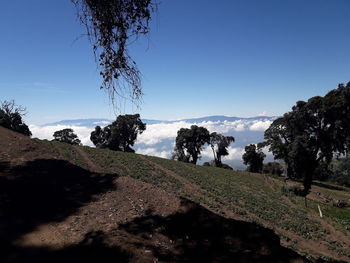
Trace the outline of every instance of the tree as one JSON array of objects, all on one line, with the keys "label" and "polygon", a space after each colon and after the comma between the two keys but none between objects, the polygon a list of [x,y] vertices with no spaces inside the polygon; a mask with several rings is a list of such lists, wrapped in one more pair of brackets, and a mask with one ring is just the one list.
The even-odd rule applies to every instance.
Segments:
[{"label": "tree", "polygon": [[278,162],[268,162],[267,164],[263,164],[262,173],[267,174],[269,174],[281,176],[283,173],[283,169],[282,165]]},{"label": "tree", "polygon": [[33,134],[30,131],[28,126],[23,122],[22,118],[25,114],[26,109],[21,106],[17,106],[14,101],[14,100],[10,101],[5,101],[1,103],[0,108],[0,126],[4,127],[25,135],[30,136]]},{"label": "tree", "polygon": [[67,128],[65,129],[64,129],[54,132],[53,137],[54,137],[54,141],[57,141],[66,143],[74,145],[78,145],[82,143],[81,142],[77,135],[74,133],[73,129]]},{"label": "tree", "polygon": [[310,98],[307,102],[303,101],[299,101],[292,107],[292,111],[284,114],[283,117],[276,119],[265,132],[264,136],[265,140],[264,144],[269,146],[271,151],[276,159],[283,159],[287,166],[287,176],[292,179],[298,179],[303,180],[304,187],[303,194],[305,196],[309,193],[313,178],[317,177],[316,173],[322,171],[326,174],[335,153],[338,156],[349,153],[350,139],[350,82],[345,85],[340,83],[338,88],[329,92],[323,97],[318,96]]},{"label": "tree", "polygon": [[146,124],[141,121],[139,113],[132,115],[119,115],[116,120],[111,124],[102,129],[100,126],[96,126],[95,131],[92,132],[90,138],[96,147],[101,148],[106,148],[117,151],[132,152],[136,152],[130,147],[133,146],[137,138],[137,135],[142,133],[146,128]]},{"label": "tree", "polygon": [[245,147],[245,152],[242,157],[243,160],[245,165],[248,165],[247,169],[249,172],[260,173],[262,172],[263,162],[263,161],[266,156],[261,150],[260,148],[256,147],[256,145],[252,144],[249,145]]},{"label": "tree", "polygon": [[220,168],[222,165],[221,157],[229,154],[227,148],[231,143],[235,141],[234,137],[232,136],[225,136],[214,132],[210,134],[210,141],[209,143],[211,147],[213,152],[215,165]]},{"label": "tree", "polygon": [[331,166],[332,173],[329,178],[330,181],[340,185],[344,185],[345,186],[350,187],[350,156],[345,156],[347,157],[337,159],[332,161]]},{"label": "tree", "polygon": [[133,42],[141,35],[145,35],[149,33],[149,22],[151,18],[151,13],[156,10],[157,5],[150,0],[71,0],[77,8],[78,17],[85,28],[90,41],[93,47],[93,51],[101,69],[100,74],[103,80],[101,89],[105,89],[109,92],[111,100],[117,95],[124,97],[125,91],[129,92],[133,101],[139,99],[142,94],[141,85],[140,72],[135,62],[128,53],[128,45]]},{"label": "tree", "polygon": [[186,128],[181,128],[177,133],[176,141],[175,146],[173,158],[179,161],[190,162],[196,165],[197,160],[201,158],[200,153],[204,144],[209,143],[210,141],[210,135],[207,129],[203,127],[199,127],[193,124],[190,129]]}]

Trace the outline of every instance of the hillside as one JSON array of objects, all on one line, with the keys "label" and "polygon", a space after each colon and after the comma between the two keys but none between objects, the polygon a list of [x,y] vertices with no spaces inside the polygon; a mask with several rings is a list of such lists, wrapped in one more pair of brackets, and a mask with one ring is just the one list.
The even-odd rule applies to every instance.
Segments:
[{"label": "hillside", "polygon": [[[112,257],[119,262],[177,262],[181,261],[218,262],[288,262],[329,261],[350,262],[350,209],[333,207],[327,200],[349,200],[350,189],[321,184],[314,185],[308,201],[308,207],[304,207],[304,199],[292,195],[286,196],[280,191],[285,182],[279,179],[261,175],[193,165],[155,157],[97,149],[84,146],[72,146],[62,143],[31,139],[0,127],[0,240],[0,262],[28,262],[30,258],[38,262],[103,262]],[[321,207],[324,217],[319,218],[317,204]]]}]

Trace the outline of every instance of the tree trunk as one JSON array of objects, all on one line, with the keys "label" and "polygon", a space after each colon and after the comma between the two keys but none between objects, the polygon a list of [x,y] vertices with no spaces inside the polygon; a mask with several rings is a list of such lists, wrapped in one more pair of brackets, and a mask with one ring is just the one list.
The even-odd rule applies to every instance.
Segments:
[{"label": "tree trunk", "polygon": [[198,159],[198,156],[194,155],[193,154],[191,163],[196,164]]},{"label": "tree trunk", "polygon": [[216,162],[217,167],[222,167],[221,156],[222,155],[217,155],[217,164]]},{"label": "tree trunk", "polygon": [[213,152],[215,165],[217,166],[218,162],[216,154],[213,146],[211,146]]}]

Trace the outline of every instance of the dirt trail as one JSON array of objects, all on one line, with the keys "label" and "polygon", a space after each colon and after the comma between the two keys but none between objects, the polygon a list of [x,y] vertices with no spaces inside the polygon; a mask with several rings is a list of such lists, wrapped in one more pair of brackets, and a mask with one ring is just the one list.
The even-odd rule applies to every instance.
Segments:
[{"label": "dirt trail", "polygon": [[[193,197],[204,200],[209,200],[216,208],[217,209],[209,208],[207,204],[200,204],[207,208],[216,212],[220,212],[226,215],[231,218],[239,220],[240,220],[244,219],[242,217],[234,213],[230,210],[228,209],[218,202],[214,200],[207,195],[202,194],[202,192],[207,192],[199,186],[194,184],[185,178],[182,177],[170,170],[169,170],[162,166],[145,158],[142,156],[141,158],[150,162],[158,169],[166,173],[167,175],[172,177],[179,181],[183,186],[185,193],[190,196]],[[222,199],[217,197],[216,197],[218,199]]]},{"label": "dirt trail", "polygon": [[87,164],[90,171],[96,172],[100,172],[102,171],[101,167],[97,166],[82,149],[79,148],[79,146],[74,146],[74,148],[78,153],[84,160]]}]

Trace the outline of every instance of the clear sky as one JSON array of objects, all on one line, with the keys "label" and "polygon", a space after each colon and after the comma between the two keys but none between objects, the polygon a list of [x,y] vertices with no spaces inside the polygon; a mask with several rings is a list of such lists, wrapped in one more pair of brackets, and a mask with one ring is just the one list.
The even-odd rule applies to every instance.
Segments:
[{"label": "clear sky", "polygon": [[[157,14],[153,16],[150,35],[129,48],[143,75],[143,87],[144,95],[140,110],[125,103],[120,113],[140,113],[143,118],[170,119],[216,115],[253,116],[263,113],[270,115],[279,115],[289,110],[297,100],[304,100],[316,95],[322,95],[336,87],[338,83],[350,81],[350,1],[343,0],[162,0]],[[85,118],[114,118],[114,109],[109,103],[107,94],[99,89],[101,82],[89,42],[85,37],[80,37],[85,31],[76,18],[76,10],[70,0],[12,0],[2,2],[0,12],[0,100],[14,99],[17,103],[27,107],[26,122],[38,124],[66,119]]]}]

